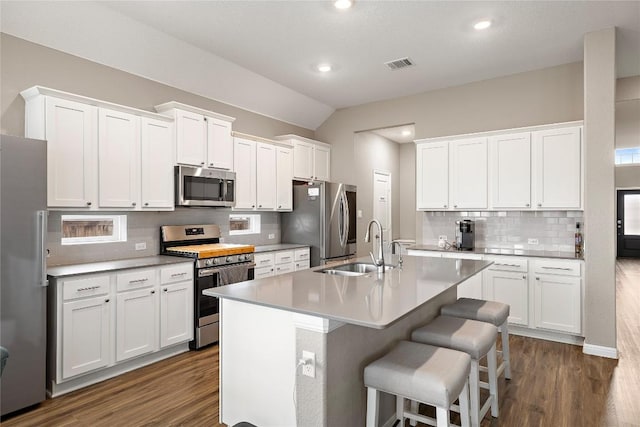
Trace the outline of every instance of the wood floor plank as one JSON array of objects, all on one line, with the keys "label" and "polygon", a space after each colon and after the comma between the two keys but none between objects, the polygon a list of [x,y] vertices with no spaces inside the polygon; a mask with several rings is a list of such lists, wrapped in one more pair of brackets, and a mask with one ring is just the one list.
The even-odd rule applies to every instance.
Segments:
[{"label": "wood floor plank", "polygon": [[[640,260],[621,259],[617,263],[617,325],[620,356],[618,361],[583,354],[581,347],[516,336],[510,338],[513,379],[508,381],[501,377],[499,383],[500,417],[496,419],[486,416],[480,426],[555,427],[591,426],[622,427],[640,426]],[[46,426],[56,427],[131,426],[158,427],[172,426],[205,427],[218,426],[219,394],[218,386],[219,358],[218,347],[214,346],[204,350],[182,354],[174,357],[69,394],[45,402],[33,409],[2,420],[1,427]]]}]

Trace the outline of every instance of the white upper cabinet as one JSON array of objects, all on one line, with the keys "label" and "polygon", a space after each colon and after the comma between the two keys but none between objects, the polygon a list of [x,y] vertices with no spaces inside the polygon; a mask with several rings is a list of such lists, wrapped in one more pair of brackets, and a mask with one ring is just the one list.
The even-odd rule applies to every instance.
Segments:
[{"label": "white upper cabinet", "polygon": [[298,180],[309,181],[315,180],[320,181],[330,181],[330,162],[331,152],[330,145],[322,142],[290,134],[275,137],[276,140],[285,141],[293,145],[293,178]]},{"label": "white upper cabinet", "polygon": [[277,173],[276,184],[276,200],[277,210],[282,211],[292,210],[292,190],[293,168],[293,149],[288,147],[277,146],[276,169]]},{"label": "white upper cabinet", "polygon": [[535,203],[537,208],[549,208],[580,209],[582,205],[582,149],[581,126],[565,128],[536,131],[532,133],[533,145],[533,163],[535,190]]},{"label": "white upper cabinet", "polygon": [[[49,207],[74,208],[89,208],[97,203],[96,197],[97,167],[97,108],[93,106],[71,101],[49,97],[27,103],[25,137],[47,139],[47,190]],[[41,108],[42,103],[46,104],[45,111]]]},{"label": "white upper cabinet", "polygon": [[523,208],[527,209],[531,207],[531,136],[530,132],[519,133],[493,136],[489,138],[489,166],[492,198],[491,205],[495,208]]},{"label": "white upper cabinet", "polygon": [[442,142],[438,143],[417,144],[416,161],[416,169],[417,209],[447,209],[449,204],[449,142]]},{"label": "white upper cabinet", "polygon": [[475,138],[450,142],[450,149],[451,153],[450,160],[450,201],[454,209],[488,209],[487,186],[488,169],[487,164],[487,142],[486,138]]},{"label": "white upper cabinet", "polygon": [[234,169],[236,173],[235,190],[236,192],[235,209],[244,210],[250,210],[256,208],[256,169],[255,165],[256,151],[256,142],[254,141],[236,137],[234,140]]},{"label": "white upper cabinet", "polygon": [[138,204],[140,189],[140,117],[131,114],[99,108],[99,136],[98,140],[99,156],[99,208],[135,208]]},{"label": "white upper cabinet", "polygon": [[231,133],[232,129],[232,123],[235,118],[205,110],[192,106],[173,101],[155,106],[156,111],[174,118],[176,125],[176,163],[190,166],[225,169],[232,169],[234,165],[233,158],[234,145]]},{"label": "white upper cabinet", "polygon": [[[35,86],[20,92],[25,100],[25,137],[47,140],[47,164],[48,207],[52,209],[75,209],[82,208],[92,210],[109,209],[143,210],[142,201],[145,183],[154,182],[146,189],[153,188],[156,194],[147,200],[147,210],[173,210],[172,194],[167,197],[168,191],[173,192],[173,178],[172,163],[166,163],[168,148],[173,162],[173,120],[162,115],[39,86]],[[149,127],[150,122],[163,130],[150,134]],[[153,149],[143,145],[145,138],[152,138]],[[162,162],[154,162],[162,157]],[[162,138],[156,138],[161,132]]]},{"label": "white upper cabinet", "polygon": [[272,210],[276,208],[276,166],[277,148],[273,145],[258,142],[256,146],[256,200],[257,208],[263,210]]},{"label": "white upper cabinet", "polygon": [[173,172],[174,154],[173,123],[142,117],[141,122],[141,197],[142,208],[146,210],[157,208],[174,208],[174,176]]}]

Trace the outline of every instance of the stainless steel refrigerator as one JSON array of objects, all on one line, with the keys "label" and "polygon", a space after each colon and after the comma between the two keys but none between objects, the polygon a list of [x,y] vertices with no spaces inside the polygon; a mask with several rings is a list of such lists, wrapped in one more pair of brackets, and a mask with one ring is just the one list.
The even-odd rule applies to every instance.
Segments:
[{"label": "stainless steel refrigerator", "polygon": [[46,141],[41,141],[0,135],[0,269],[1,273],[0,292],[0,343],[3,367],[0,376],[0,408],[1,416],[45,400],[46,384],[46,237],[47,223],[46,200]]},{"label": "stainless steel refrigerator", "polygon": [[310,263],[311,267],[322,265],[328,262],[354,256],[356,252],[356,186],[339,183],[319,182],[310,185],[306,183],[300,183],[293,186],[293,211],[281,214],[281,242],[310,245]]}]

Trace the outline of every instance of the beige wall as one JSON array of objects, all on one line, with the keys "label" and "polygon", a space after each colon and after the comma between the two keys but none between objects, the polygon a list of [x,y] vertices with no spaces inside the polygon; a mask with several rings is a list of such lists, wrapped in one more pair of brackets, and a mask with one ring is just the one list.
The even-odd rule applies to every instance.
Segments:
[{"label": "beige wall", "polygon": [[19,92],[36,84],[145,110],[153,111],[153,106],[173,100],[237,118],[233,125],[234,130],[267,138],[282,134],[291,133],[313,138],[314,134],[311,130],[296,126],[190,93],[115,69],[5,34],[0,32],[0,133],[19,136],[24,136],[24,102]]},{"label": "beige wall", "polygon": [[[640,76],[635,76],[631,77],[618,79],[616,86],[616,140],[615,144],[616,148],[640,147]],[[627,165],[616,167],[615,174],[615,183],[617,188],[640,188],[640,165]]]},{"label": "beige wall", "polygon": [[615,99],[616,69],[615,64],[616,32],[615,27],[586,34],[584,40],[584,87],[585,99],[584,108],[585,124],[584,128],[585,162],[585,215],[586,219],[585,234],[585,309],[584,323],[585,344],[612,348],[616,348],[615,273],[616,234],[615,229],[615,191],[614,160],[615,138]]},{"label": "beige wall", "polygon": [[416,181],[415,158],[416,149],[413,143],[400,144],[400,187],[398,200],[399,206],[399,217],[400,225],[398,237],[404,239],[411,239],[416,240],[416,231],[417,227],[416,222],[420,217],[416,214],[416,204],[415,200],[416,196]]}]

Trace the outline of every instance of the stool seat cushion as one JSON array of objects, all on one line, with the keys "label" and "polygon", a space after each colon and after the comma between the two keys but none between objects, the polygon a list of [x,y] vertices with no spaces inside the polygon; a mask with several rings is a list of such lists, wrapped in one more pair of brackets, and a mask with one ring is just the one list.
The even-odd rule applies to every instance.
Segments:
[{"label": "stool seat cushion", "polygon": [[412,341],[458,350],[469,354],[471,358],[477,360],[487,354],[489,350],[496,341],[498,330],[494,325],[488,323],[449,316],[441,315],[426,325],[413,331],[411,337]]},{"label": "stool seat cushion", "polygon": [[458,351],[407,341],[401,341],[386,355],[368,365],[364,371],[364,378],[365,386],[374,388],[378,390],[436,406],[447,408],[457,399],[462,390],[470,371],[470,355]]},{"label": "stool seat cushion", "polygon": [[508,318],[510,309],[510,305],[499,302],[467,298],[460,298],[455,303],[441,307],[441,314],[445,315],[465,318],[494,324],[496,326],[501,326]]}]

